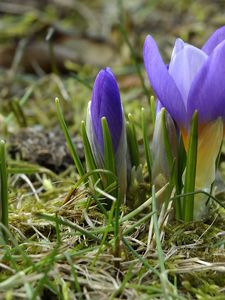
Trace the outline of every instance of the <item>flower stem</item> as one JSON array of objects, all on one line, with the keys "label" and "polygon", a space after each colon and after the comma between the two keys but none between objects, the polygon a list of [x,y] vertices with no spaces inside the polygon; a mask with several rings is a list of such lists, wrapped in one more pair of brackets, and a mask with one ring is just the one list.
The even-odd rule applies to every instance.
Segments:
[{"label": "flower stem", "polygon": [[[197,157],[198,135],[198,116],[197,112],[195,112],[192,119],[191,128],[190,132],[188,149],[187,156],[186,172],[185,177],[184,189],[184,193],[189,193],[194,191],[195,187],[196,167],[197,161]],[[184,196],[183,200],[184,202],[184,221],[191,221],[193,220],[194,208],[194,194],[189,195],[187,196]]]},{"label": "flower stem", "polygon": [[5,143],[2,139],[0,142],[0,161],[1,159],[0,168],[0,204],[1,210],[0,215],[1,219],[0,220],[3,225],[7,228],[8,228],[8,179],[6,163],[6,156]]}]

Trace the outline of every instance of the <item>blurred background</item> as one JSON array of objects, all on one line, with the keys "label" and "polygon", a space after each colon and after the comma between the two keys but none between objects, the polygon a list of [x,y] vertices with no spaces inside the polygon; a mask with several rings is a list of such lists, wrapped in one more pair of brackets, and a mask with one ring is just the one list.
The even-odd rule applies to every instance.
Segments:
[{"label": "blurred background", "polygon": [[[45,155],[37,160],[34,156],[34,151],[29,143],[29,149],[22,148],[31,140],[33,144],[36,136],[37,143],[48,152],[49,145],[60,136],[54,102],[56,96],[60,98],[67,121],[74,136],[79,137],[80,120],[85,119],[87,102],[91,99],[91,89],[96,75],[101,68],[110,66],[117,77],[126,114],[135,112],[135,120],[139,123],[139,113],[141,106],[148,106],[150,87],[143,68],[142,53],[143,42],[147,34],[152,34],[156,40],[167,64],[176,38],[180,37],[186,41],[200,47],[215,29],[225,24],[224,0],[217,1],[203,0],[192,1],[188,0],[120,0],[116,1],[94,0],[90,1],[86,0],[0,0],[0,117],[2,124],[0,130],[1,136],[6,136],[12,148],[12,155],[16,156],[19,148],[21,158],[38,162],[46,161]],[[53,160],[52,164],[61,163],[60,157],[58,162]],[[57,145],[63,144],[60,138]]]},{"label": "blurred background", "polygon": [[134,49],[140,63],[142,62],[141,51],[145,36],[150,33],[157,39],[164,55],[169,54],[175,37],[180,37],[198,46],[207,38],[210,32],[225,23],[224,1],[214,1],[200,0],[196,1],[184,0],[158,0],[123,0],[113,1],[95,0],[91,1],[83,0],[26,0],[6,1],[2,0],[0,4],[0,66],[7,68],[18,68],[22,71],[35,73],[40,76],[47,72],[52,71],[52,54],[49,48],[49,40],[52,44],[56,63],[60,71],[68,72],[72,70],[77,71],[81,65],[90,65],[100,67],[109,66],[120,66],[132,64],[129,42]]}]

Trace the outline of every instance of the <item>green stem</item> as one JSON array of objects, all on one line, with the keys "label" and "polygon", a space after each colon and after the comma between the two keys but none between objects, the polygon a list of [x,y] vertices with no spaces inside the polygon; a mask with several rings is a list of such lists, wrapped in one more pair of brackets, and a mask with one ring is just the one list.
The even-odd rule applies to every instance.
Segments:
[{"label": "green stem", "polygon": [[[86,163],[86,167],[88,171],[91,171],[97,169],[97,166],[94,159],[90,144],[88,139],[85,125],[84,121],[82,121],[81,125],[82,141],[83,139],[84,150]],[[95,173],[96,174],[93,174],[92,179],[93,187],[97,181],[98,182],[100,178],[99,174]],[[100,188],[102,188],[102,186],[101,182],[99,182]]]},{"label": "green stem", "polygon": [[152,120],[153,126],[155,126],[156,113],[156,109],[155,100],[153,96],[151,96],[149,101],[150,103],[151,118]]},{"label": "green stem", "polygon": [[[170,297],[168,297],[168,289],[167,287],[169,283],[168,280],[166,272],[165,263],[165,259],[164,254],[162,248],[160,237],[160,233],[159,229],[158,222],[157,214],[153,214],[152,219],[153,217],[153,223],[155,235],[157,252],[158,257],[159,261],[160,273],[160,278],[164,295],[164,299],[170,299]],[[156,201],[155,186],[153,186],[152,189],[152,210],[153,212],[156,211]]]},{"label": "green stem", "polygon": [[46,38],[47,44],[48,42],[49,52],[50,59],[52,70],[52,72],[56,74],[59,74],[59,71],[58,71],[56,59],[54,51],[53,41],[52,40],[55,30],[53,27],[50,27],[47,34]]},{"label": "green stem", "polygon": [[56,108],[59,121],[65,137],[66,139],[67,144],[73,159],[78,172],[80,176],[83,176],[85,173],[84,169],[80,160],[78,154],[70,136],[67,126],[64,119],[62,111],[60,106],[60,102],[58,98],[56,98],[55,101]]},{"label": "green stem", "polygon": [[[198,135],[198,116],[197,112],[195,112],[192,119],[191,128],[189,138],[189,142],[187,156],[186,172],[185,176],[184,191],[185,195],[187,193],[193,192],[195,189],[196,168],[197,160]],[[193,220],[194,210],[194,194],[191,195],[183,197],[184,205],[184,221],[191,221]]]},{"label": "green stem", "polygon": [[[177,171],[178,173],[177,165],[177,161],[172,152],[172,146],[170,142],[169,134],[169,130],[167,124],[167,122],[166,117],[167,119],[166,113],[167,113],[165,109],[163,107],[162,112],[162,119],[163,133],[164,145],[166,153],[167,160],[171,176],[170,177],[170,190],[169,194],[171,193],[174,186],[176,187],[176,192],[177,194],[179,189],[178,184],[178,180]],[[176,216],[179,220],[180,217],[181,211],[181,206],[180,199],[177,199],[175,204],[176,210]]]},{"label": "green stem", "polygon": [[[101,120],[103,133],[104,145],[104,167],[105,169],[110,171],[114,174],[116,174],[116,169],[114,153],[111,136],[106,118],[104,116]],[[112,177],[108,177],[107,180],[107,185],[109,185],[113,183],[113,179]]]},{"label": "green stem", "polygon": [[152,158],[150,149],[149,144],[149,142],[147,134],[147,125],[145,113],[145,109],[143,107],[141,110],[142,131],[143,134],[144,148],[146,159],[147,165],[149,176],[150,182],[151,182],[152,164]]},{"label": "green stem", "polygon": [[1,209],[1,221],[3,225],[7,228],[8,228],[8,177],[6,163],[6,156],[5,143],[2,139],[0,142],[0,158],[1,162],[0,167],[0,183],[1,181],[0,189],[1,201],[0,205]]},{"label": "green stem", "polygon": [[126,122],[127,126],[126,125],[127,131],[127,138],[129,149],[131,161],[132,166],[138,167],[140,163],[139,155],[139,151],[138,146],[137,137],[133,118],[131,114],[128,114],[128,119],[130,120]]}]

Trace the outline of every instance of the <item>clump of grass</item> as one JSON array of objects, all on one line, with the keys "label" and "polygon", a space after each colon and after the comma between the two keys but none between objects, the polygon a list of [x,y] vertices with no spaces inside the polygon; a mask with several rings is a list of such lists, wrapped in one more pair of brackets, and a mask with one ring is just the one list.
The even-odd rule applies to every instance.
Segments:
[{"label": "clump of grass", "polygon": [[[2,298],[11,297],[34,299],[49,296],[61,299],[69,299],[75,296],[79,299],[91,298],[106,299],[126,298],[169,299],[187,299],[198,295],[202,297],[218,297],[224,283],[219,275],[223,270],[224,220],[223,215],[207,223],[199,222],[190,224],[168,223],[167,210],[164,216],[156,217],[156,210],[153,205],[161,195],[166,187],[152,196],[147,183],[151,175],[151,155],[146,141],[148,136],[146,125],[147,107],[142,112],[142,130],[145,136],[145,153],[148,164],[143,168],[146,187],[146,201],[135,209],[131,210],[126,205],[122,205],[115,220],[115,206],[111,212],[101,208],[101,200],[110,192],[99,187],[100,194],[96,193],[95,189],[98,185],[98,178],[96,178],[97,185],[88,187],[86,179],[94,175],[91,172],[80,179],[75,169],[57,175],[47,169],[26,163],[21,163],[9,161],[9,223],[8,242],[2,239],[0,253],[1,257],[0,294]],[[211,280],[207,281],[206,272],[211,276]],[[195,287],[188,284],[195,279]],[[96,174],[100,174],[101,170],[96,170]],[[154,218],[154,231],[152,226]]]}]

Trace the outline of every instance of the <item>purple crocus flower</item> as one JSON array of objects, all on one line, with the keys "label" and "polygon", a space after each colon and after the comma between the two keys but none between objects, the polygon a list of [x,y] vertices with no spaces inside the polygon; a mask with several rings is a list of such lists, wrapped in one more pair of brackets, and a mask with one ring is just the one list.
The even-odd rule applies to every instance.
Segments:
[{"label": "purple crocus flower", "polygon": [[123,193],[125,193],[127,181],[126,178],[127,169],[126,164],[126,155],[127,149],[125,129],[124,116],[119,90],[115,77],[110,68],[107,68],[100,71],[97,76],[94,83],[91,102],[89,104],[87,114],[87,132],[96,163],[99,168],[103,168],[104,164],[104,144],[101,120],[103,116],[106,118],[111,136],[116,163],[117,172],[121,189]]},{"label": "purple crocus flower", "polygon": [[188,129],[194,110],[198,111],[200,123],[207,123],[221,117],[225,120],[225,82],[224,78],[225,70],[225,26],[214,32],[214,33],[205,44],[201,50],[177,38],[168,68],[162,59],[156,43],[152,37],[148,35],[145,41],[143,54],[145,67],[151,84],[153,89],[161,103],[165,107],[180,128]]},{"label": "purple crocus flower", "polygon": [[105,69],[100,71],[96,78],[93,89],[91,105],[90,108],[93,126],[102,154],[103,152],[103,145],[104,145],[102,129],[101,124],[101,118],[106,117],[111,135],[113,146],[115,153],[118,147],[122,131],[123,123],[123,115],[122,108],[118,86],[115,78],[109,67]]},{"label": "purple crocus flower", "polygon": [[[202,189],[209,191],[211,185],[215,178],[215,162],[222,142],[225,117],[225,26],[217,30],[212,35],[201,49],[195,47],[182,41],[181,39],[177,39],[173,50],[170,62],[168,68],[163,61],[160,54],[156,43],[150,35],[146,38],[143,51],[145,67],[152,87],[162,106],[165,107],[181,131],[183,136],[185,147],[187,148],[190,124],[194,111],[197,110],[199,119],[199,131],[197,160],[196,179],[195,185],[197,189]],[[195,219],[200,217],[204,214],[205,208],[205,201],[196,195],[195,208]]]}]

